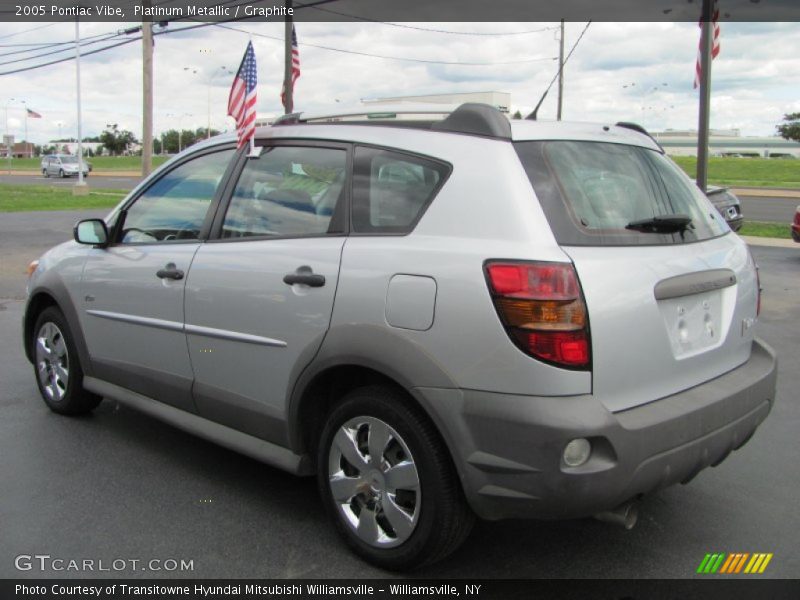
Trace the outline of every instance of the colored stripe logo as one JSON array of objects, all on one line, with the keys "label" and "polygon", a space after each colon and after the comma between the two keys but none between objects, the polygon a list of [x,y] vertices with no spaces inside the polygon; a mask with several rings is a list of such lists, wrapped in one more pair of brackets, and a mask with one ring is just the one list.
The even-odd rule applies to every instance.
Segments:
[{"label": "colored stripe logo", "polygon": [[701,562],[696,572],[699,574],[760,574],[764,572],[773,557],[773,553],[707,553]]}]

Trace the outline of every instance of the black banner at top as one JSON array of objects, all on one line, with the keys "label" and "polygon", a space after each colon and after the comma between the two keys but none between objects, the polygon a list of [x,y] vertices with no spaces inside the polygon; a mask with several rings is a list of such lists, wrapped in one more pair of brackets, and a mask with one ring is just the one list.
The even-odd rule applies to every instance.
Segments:
[{"label": "black banner at top", "polygon": [[[1,0],[0,21],[13,22],[73,21],[77,18],[84,21],[128,22],[133,21],[188,21],[215,22],[239,20],[258,21],[282,21],[290,14],[295,21],[325,22],[331,21],[426,22],[508,22],[596,21],[618,22],[698,21],[703,0],[375,0],[54,0]],[[720,21],[800,21],[800,0],[717,0]]]}]

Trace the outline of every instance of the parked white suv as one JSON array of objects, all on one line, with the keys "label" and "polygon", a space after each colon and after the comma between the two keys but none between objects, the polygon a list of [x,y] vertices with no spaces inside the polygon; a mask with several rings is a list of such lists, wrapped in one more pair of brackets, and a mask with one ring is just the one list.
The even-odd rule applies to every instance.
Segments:
[{"label": "parked white suv", "polygon": [[665,486],[689,480],[745,443],[769,412],[775,397],[776,358],[754,335],[760,296],[757,270],[750,253],[705,197],[640,127],[512,121],[486,105],[464,104],[443,119],[423,110],[406,116],[381,107],[382,121],[365,114],[292,115],[256,132],[256,153],[237,149],[233,136],[215,138],[178,155],[139,185],[105,220],[85,220],[75,227],[75,239],[44,254],[30,279],[23,340],[44,400],[56,413],[75,414],[93,410],[103,395],[295,474],[316,475],[325,506],[345,540],[359,555],[382,567],[401,569],[440,559],[464,541],[474,519],[599,517],[633,526],[636,499]]}]

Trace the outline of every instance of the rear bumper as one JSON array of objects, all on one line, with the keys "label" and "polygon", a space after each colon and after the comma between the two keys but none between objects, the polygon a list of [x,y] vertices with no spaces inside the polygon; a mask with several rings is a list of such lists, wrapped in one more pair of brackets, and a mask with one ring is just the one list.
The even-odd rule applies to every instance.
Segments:
[{"label": "rear bumper", "polygon": [[[451,391],[417,388],[418,394],[442,430],[458,468],[469,503],[480,517],[492,520],[507,518],[578,518],[611,509],[628,500],[678,482],[688,483],[701,469],[719,464],[730,452],[743,446],[770,411],[775,397],[777,360],[772,349],[756,340],[749,361],[722,376],[681,393],[623,412],[611,413],[591,396],[569,397],[540,397],[518,396],[466,390]],[[563,447],[574,438],[588,438],[592,444],[592,457],[581,467],[571,468],[562,461]]]}]

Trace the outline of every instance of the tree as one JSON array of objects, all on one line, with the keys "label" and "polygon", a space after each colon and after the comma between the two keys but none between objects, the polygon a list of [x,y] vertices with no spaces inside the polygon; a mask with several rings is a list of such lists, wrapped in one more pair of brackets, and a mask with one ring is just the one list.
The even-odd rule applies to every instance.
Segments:
[{"label": "tree", "polygon": [[[199,141],[205,139],[209,137],[208,132],[208,128],[200,127],[194,132],[195,136],[195,141]],[[212,128],[210,130],[210,136],[212,137],[220,134],[219,130]]]},{"label": "tree", "polygon": [[[161,143],[163,140],[163,148],[166,153],[173,154],[187,148],[195,143],[206,139],[207,135],[207,128],[199,128],[194,131],[186,129],[179,131],[175,129],[171,129],[164,132],[159,137],[159,143],[157,148],[161,149]],[[220,133],[212,128],[211,133],[212,137]]]},{"label": "tree", "polygon": [[785,123],[777,126],[777,132],[784,138],[788,140],[800,141],[800,112],[797,113],[785,114],[784,119]]},{"label": "tree", "polygon": [[118,155],[126,153],[130,146],[138,142],[133,133],[127,130],[120,130],[117,124],[107,124],[106,128],[99,138],[103,145],[111,155]]},{"label": "tree", "polygon": [[520,111],[518,110],[513,114],[512,118],[515,120],[520,120],[522,119],[522,115]]}]

